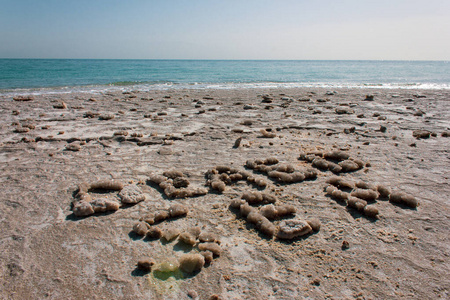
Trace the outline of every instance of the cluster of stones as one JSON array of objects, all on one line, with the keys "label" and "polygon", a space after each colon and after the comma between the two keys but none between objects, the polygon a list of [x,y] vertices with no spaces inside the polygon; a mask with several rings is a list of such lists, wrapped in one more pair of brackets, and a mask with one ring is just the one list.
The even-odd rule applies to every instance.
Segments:
[{"label": "cluster of stones", "polygon": [[[415,209],[418,205],[418,201],[413,196],[400,192],[393,192],[387,187],[380,185],[375,186],[371,184],[361,181],[355,183],[336,176],[333,176],[327,180],[328,185],[325,189],[326,194],[338,201],[345,202],[349,208],[359,211],[368,217],[375,218],[378,216],[379,212],[377,208],[373,205],[367,203],[373,203],[378,199],[388,199],[392,203],[405,205]],[[348,193],[344,191],[349,191]]]},{"label": "cluster of stones", "polygon": [[296,183],[301,182],[305,180],[311,179],[315,179],[317,176],[317,171],[311,168],[301,171],[297,170],[290,164],[283,163],[279,163],[278,158],[271,157],[266,159],[262,159],[248,160],[246,163],[246,167],[255,171],[259,172],[264,173],[270,178],[279,182],[286,183]]},{"label": "cluster of stones", "polygon": [[[317,218],[305,221],[299,219],[281,220],[277,226],[274,221],[294,216],[296,212],[295,206],[284,204],[273,205],[277,202],[276,197],[267,193],[259,191],[248,191],[243,193],[242,198],[233,200],[230,205],[230,209],[237,210],[242,217],[246,219],[248,223],[253,224],[257,230],[270,238],[275,236],[279,239],[292,239],[309,234],[320,229],[320,222]],[[315,179],[317,176],[317,171],[311,168],[303,171],[297,171],[291,164],[280,163],[277,158],[271,157],[266,159],[257,159],[247,161],[245,167],[254,171],[263,173],[270,178],[278,182],[289,183],[294,183],[301,182],[307,179]],[[206,172],[207,184],[214,190],[220,192],[225,191],[227,185],[230,185],[239,180],[244,180],[260,189],[264,189],[268,184],[264,178],[255,176],[250,172],[227,166],[217,166]]]},{"label": "cluster of stones", "polygon": [[351,158],[349,154],[343,151],[336,150],[336,151],[325,152],[319,151],[314,151],[300,154],[299,159],[305,161],[309,162],[316,168],[324,171],[329,170],[335,174],[347,172],[353,172],[361,169],[368,164],[363,161],[356,158]]},{"label": "cluster of stones", "polygon": [[161,175],[152,174],[148,177],[150,182],[159,186],[163,190],[165,195],[169,198],[183,198],[200,196],[208,194],[208,189],[197,187],[198,188],[189,187],[190,183],[188,179],[184,175],[181,171],[175,170],[170,170],[165,172]]},{"label": "cluster of stones", "polygon": [[226,186],[241,180],[245,180],[249,183],[263,189],[267,186],[267,182],[262,177],[258,177],[249,172],[244,170],[240,170],[227,166],[216,166],[206,172],[207,181],[207,185],[211,187],[212,190],[222,193],[226,188]]},{"label": "cluster of stones", "polygon": [[[319,220],[315,218],[308,220],[295,219],[283,220],[276,225],[272,222],[289,217],[294,217],[296,213],[296,207],[286,204],[274,204],[278,200],[272,195],[258,191],[244,192],[240,199],[233,199],[230,205],[230,209],[237,210],[242,218],[245,218],[248,223],[253,224],[258,231],[270,238],[275,236],[279,239],[294,239],[308,234],[314,231],[319,231],[321,224]],[[257,206],[260,206],[258,210]]]},{"label": "cluster of stones", "polygon": [[[213,260],[221,255],[222,250],[220,246],[220,241],[214,233],[202,232],[199,227],[193,227],[181,232],[177,227],[172,227],[163,232],[156,224],[160,223],[168,219],[185,217],[189,211],[187,207],[181,204],[173,204],[167,209],[160,209],[148,214],[133,226],[133,232],[138,235],[150,239],[162,239],[168,242],[171,242],[178,238],[179,241],[197,250],[197,253],[190,253],[182,255],[177,261],[171,263],[171,269],[166,271],[173,271],[178,268],[186,273],[194,273],[198,272],[205,266],[209,265]],[[138,269],[148,272],[150,272],[154,262],[151,258],[140,259],[137,265]],[[158,270],[165,271],[164,264],[161,264]]]},{"label": "cluster of stones", "polygon": [[[133,184],[125,185],[122,182],[114,180],[103,180],[92,183],[82,183],[78,185],[78,190],[74,200],[72,202],[72,210],[75,216],[79,217],[83,217],[98,213],[110,211],[116,211],[123,205],[132,205],[145,200],[145,196],[142,191],[138,186]],[[113,199],[109,199],[105,197],[93,199],[90,192],[99,190],[102,191],[118,191],[120,202]]]}]

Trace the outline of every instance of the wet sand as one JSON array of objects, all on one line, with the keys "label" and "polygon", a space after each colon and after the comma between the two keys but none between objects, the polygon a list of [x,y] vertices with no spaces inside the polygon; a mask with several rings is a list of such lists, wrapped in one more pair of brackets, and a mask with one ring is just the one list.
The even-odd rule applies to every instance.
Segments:
[{"label": "wet sand", "polygon": [[[449,208],[450,90],[341,89],[301,88],[295,89],[186,90],[90,94],[49,94],[13,100],[11,96],[0,96],[0,150],[2,195],[0,199],[0,299],[193,299],[342,299],[444,299],[449,297]],[[337,173],[339,177],[355,182],[384,185],[397,192],[404,192],[418,199],[419,207],[412,208],[379,198],[372,203],[379,211],[378,218],[370,218],[325,194],[326,181],[336,174],[312,167],[311,162],[299,159],[301,154],[316,151],[325,153],[338,149],[364,162],[364,166],[357,171]],[[199,253],[198,246],[189,247],[176,239],[170,242],[140,237],[131,231],[138,220],[158,209],[166,209],[177,202],[189,208],[187,216],[163,221],[157,225],[164,232],[177,227],[181,232],[197,226],[218,238],[222,254],[194,275],[177,271],[166,273],[157,270],[166,261],[176,261],[185,253]],[[248,191],[263,191],[276,197],[276,204],[290,204],[297,210],[293,219],[319,218],[321,229],[291,241],[266,236],[228,205]],[[124,205],[117,211],[78,217],[73,214],[72,202],[77,200],[78,185],[84,182],[93,183],[104,179],[121,181],[124,185],[137,185],[146,199],[134,205]],[[245,167],[247,161],[273,157],[300,170],[314,168],[317,172],[317,178],[293,183],[281,183],[268,176]],[[151,174],[160,175],[169,170],[181,170],[192,187],[207,189],[207,195],[173,199],[148,180]],[[223,192],[212,190],[207,183],[206,172],[219,165],[228,166],[250,172],[268,184],[263,188],[243,180],[229,182]],[[155,262],[152,273],[145,273],[135,267],[141,258],[150,258]],[[92,198],[105,197],[121,204],[117,191],[91,191]],[[426,130],[423,138],[416,138],[417,130]],[[283,220],[274,220],[273,225],[277,228]]]}]

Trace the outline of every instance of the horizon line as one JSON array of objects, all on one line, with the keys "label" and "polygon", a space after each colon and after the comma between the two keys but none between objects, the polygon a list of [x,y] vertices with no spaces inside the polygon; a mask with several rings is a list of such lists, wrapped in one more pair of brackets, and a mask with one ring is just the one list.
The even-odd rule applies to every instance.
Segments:
[{"label": "horizon line", "polygon": [[436,59],[372,59],[208,59],[186,58],[10,58],[6,57],[4,58],[0,58],[0,60],[143,60],[166,61],[375,61],[383,61],[392,62],[396,61],[409,62],[449,62],[450,60]]}]

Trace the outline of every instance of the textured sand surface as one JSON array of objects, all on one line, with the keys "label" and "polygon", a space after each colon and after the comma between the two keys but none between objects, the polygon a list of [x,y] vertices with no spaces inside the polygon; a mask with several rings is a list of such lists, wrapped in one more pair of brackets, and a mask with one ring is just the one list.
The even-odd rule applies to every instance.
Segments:
[{"label": "textured sand surface", "polygon": [[[0,96],[0,182],[3,188],[0,198],[0,299],[187,299],[210,299],[214,294],[221,299],[445,299],[449,297],[449,272],[450,137],[446,137],[450,128],[450,90],[337,89],[335,94],[324,89],[189,90],[93,94],[52,94],[36,96],[30,101],[15,101],[9,96]],[[181,199],[168,199],[161,190],[148,182],[150,174],[160,174],[168,170],[180,170],[187,176],[191,186],[207,188],[205,172],[218,165],[231,166],[243,171],[247,160],[274,157],[299,169],[311,167],[311,163],[298,159],[300,154],[315,150],[342,150],[368,164],[357,172],[339,173],[340,178],[382,185],[413,195],[420,203],[413,209],[378,199],[374,204],[380,212],[378,219],[368,218],[326,195],[324,190],[333,172],[318,170],[318,179],[289,184],[281,184],[260,173],[253,173],[269,183],[264,191],[276,196],[278,204],[291,204],[297,209],[296,219],[318,218],[322,224],[319,232],[290,241],[267,238],[228,207],[230,202],[247,191],[257,191],[254,185],[241,181],[228,185],[223,193],[211,191],[203,196]],[[179,258],[185,253],[198,253],[197,246],[190,248],[176,240],[170,242],[140,238],[131,232],[134,224],[143,216],[160,208],[166,208],[175,203],[182,203],[190,209],[187,216],[158,223],[163,232],[174,227],[182,231],[196,226],[219,237],[222,254],[196,274],[190,275],[177,271],[167,274],[153,271],[147,275],[135,268],[139,259],[152,258],[156,265]],[[70,209],[79,183],[91,183],[103,179],[115,179],[127,184],[136,183],[146,196],[146,200],[109,213],[102,213],[82,218],[75,217]],[[92,197],[106,197],[119,201],[117,192],[97,192]],[[413,135],[414,130],[429,130],[430,138],[417,139]],[[267,138],[261,132],[262,128],[276,137]],[[374,96],[373,101],[365,101],[367,93]],[[260,95],[269,95],[273,99],[266,100]],[[235,141],[242,137],[238,148]]]}]

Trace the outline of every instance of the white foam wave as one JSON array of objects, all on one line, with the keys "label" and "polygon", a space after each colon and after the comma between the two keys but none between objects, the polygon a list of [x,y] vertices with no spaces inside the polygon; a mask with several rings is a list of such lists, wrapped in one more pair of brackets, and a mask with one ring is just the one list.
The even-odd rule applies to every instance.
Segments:
[{"label": "white foam wave", "polygon": [[324,88],[335,89],[344,88],[402,89],[437,90],[446,90],[450,89],[450,84],[424,83],[332,83],[310,83],[288,82],[268,82],[246,83],[177,83],[165,82],[167,83],[138,84],[134,85],[118,86],[107,85],[93,86],[62,87],[56,88],[11,89],[7,90],[0,90],[0,96],[35,95],[64,94],[77,93],[100,94],[108,92],[121,91],[141,91],[164,90],[205,90],[216,89],[220,90],[239,89],[272,89],[295,88]]}]

